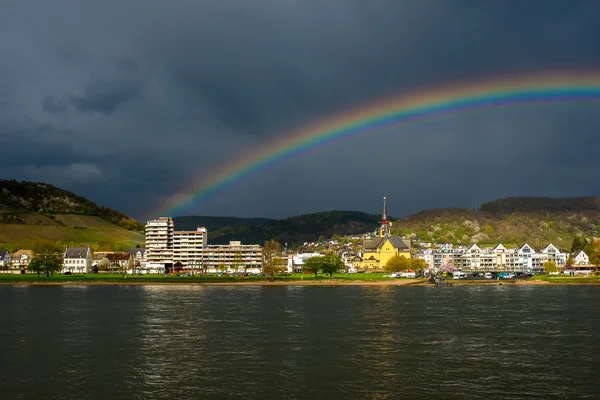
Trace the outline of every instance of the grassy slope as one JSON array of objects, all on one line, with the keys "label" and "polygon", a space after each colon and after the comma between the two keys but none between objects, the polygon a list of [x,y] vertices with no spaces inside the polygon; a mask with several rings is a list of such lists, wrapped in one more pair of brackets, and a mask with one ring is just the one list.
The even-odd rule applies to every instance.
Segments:
[{"label": "grassy slope", "polygon": [[124,229],[97,216],[69,215],[61,215],[55,216],[56,221],[37,213],[22,214],[26,224],[0,224],[0,248],[5,248],[12,251],[16,249],[33,249],[42,241],[60,242],[79,246],[99,244],[100,249],[110,250],[116,245],[122,247],[133,247],[137,244],[143,245],[145,239],[142,234]]},{"label": "grassy slope", "polygon": [[574,198],[560,199],[538,198],[511,198],[498,200],[483,204],[480,210],[456,209],[439,209],[424,211],[403,218],[393,222],[393,231],[398,234],[408,235],[413,234],[417,238],[425,241],[442,242],[451,242],[457,244],[468,244],[472,243],[491,244],[501,242],[507,245],[519,245],[526,242],[535,247],[539,247],[551,242],[563,248],[569,248],[575,235],[581,235],[588,237],[600,236],[600,198]]}]

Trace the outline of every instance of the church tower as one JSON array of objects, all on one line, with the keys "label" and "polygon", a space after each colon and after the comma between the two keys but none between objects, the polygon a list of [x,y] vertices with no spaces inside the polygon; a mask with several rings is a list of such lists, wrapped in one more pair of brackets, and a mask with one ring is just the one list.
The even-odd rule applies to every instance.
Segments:
[{"label": "church tower", "polygon": [[387,198],[383,196],[383,211],[381,224],[380,231],[380,237],[389,236],[390,236],[390,223],[387,217],[387,211],[386,206]]}]

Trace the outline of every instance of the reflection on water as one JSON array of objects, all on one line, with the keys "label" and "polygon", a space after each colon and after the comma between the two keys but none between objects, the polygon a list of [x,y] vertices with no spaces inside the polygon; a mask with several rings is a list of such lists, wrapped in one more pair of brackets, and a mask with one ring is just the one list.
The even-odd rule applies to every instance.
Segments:
[{"label": "reflection on water", "polygon": [[0,301],[7,306],[0,309],[0,345],[3,398],[194,399],[198,398],[369,399],[392,398],[597,398],[600,392],[597,376],[600,345],[595,338],[600,327],[599,299],[600,287],[514,287],[505,285],[466,287],[371,287],[235,286],[74,286],[54,287],[0,286]]}]

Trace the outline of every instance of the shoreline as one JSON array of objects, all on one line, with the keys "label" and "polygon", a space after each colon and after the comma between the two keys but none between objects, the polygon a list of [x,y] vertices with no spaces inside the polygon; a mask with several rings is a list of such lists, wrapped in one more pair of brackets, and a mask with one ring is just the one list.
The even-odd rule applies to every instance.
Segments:
[{"label": "shoreline", "polygon": [[[0,281],[0,285],[37,286],[162,286],[239,286],[425,286],[434,287],[437,285],[418,279],[376,281],[359,281],[337,280],[334,279],[330,280],[317,280],[319,281],[307,280],[266,281],[209,282],[177,281],[171,282],[159,281],[155,282],[147,281],[137,282],[132,280],[114,281],[42,281],[38,282],[34,281]],[[549,285],[600,285],[600,281],[596,282],[583,281],[553,282],[542,280],[517,280],[515,281],[449,281],[447,286],[526,286]]]}]

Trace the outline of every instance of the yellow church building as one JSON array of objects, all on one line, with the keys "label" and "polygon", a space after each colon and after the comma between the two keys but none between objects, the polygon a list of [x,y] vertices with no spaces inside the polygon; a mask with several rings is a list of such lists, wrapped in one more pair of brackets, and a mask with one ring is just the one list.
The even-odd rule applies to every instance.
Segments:
[{"label": "yellow church building", "polygon": [[382,271],[384,267],[390,258],[396,255],[400,256],[404,256],[409,259],[411,258],[410,249],[410,242],[399,237],[391,236],[384,236],[375,239],[365,240],[363,244],[363,249],[361,267],[362,270],[371,271]]},{"label": "yellow church building", "polygon": [[383,201],[384,205],[381,226],[379,230],[379,238],[364,240],[363,247],[361,269],[367,271],[382,271],[389,259],[394,256],[404,256],[409,259],[411,258],[410,250],[411,246],[410,240],[405,240],[399,237],[391,236],[390,231],[391,222],[388,220],[386,206],[387,198],[384,196]]}]

